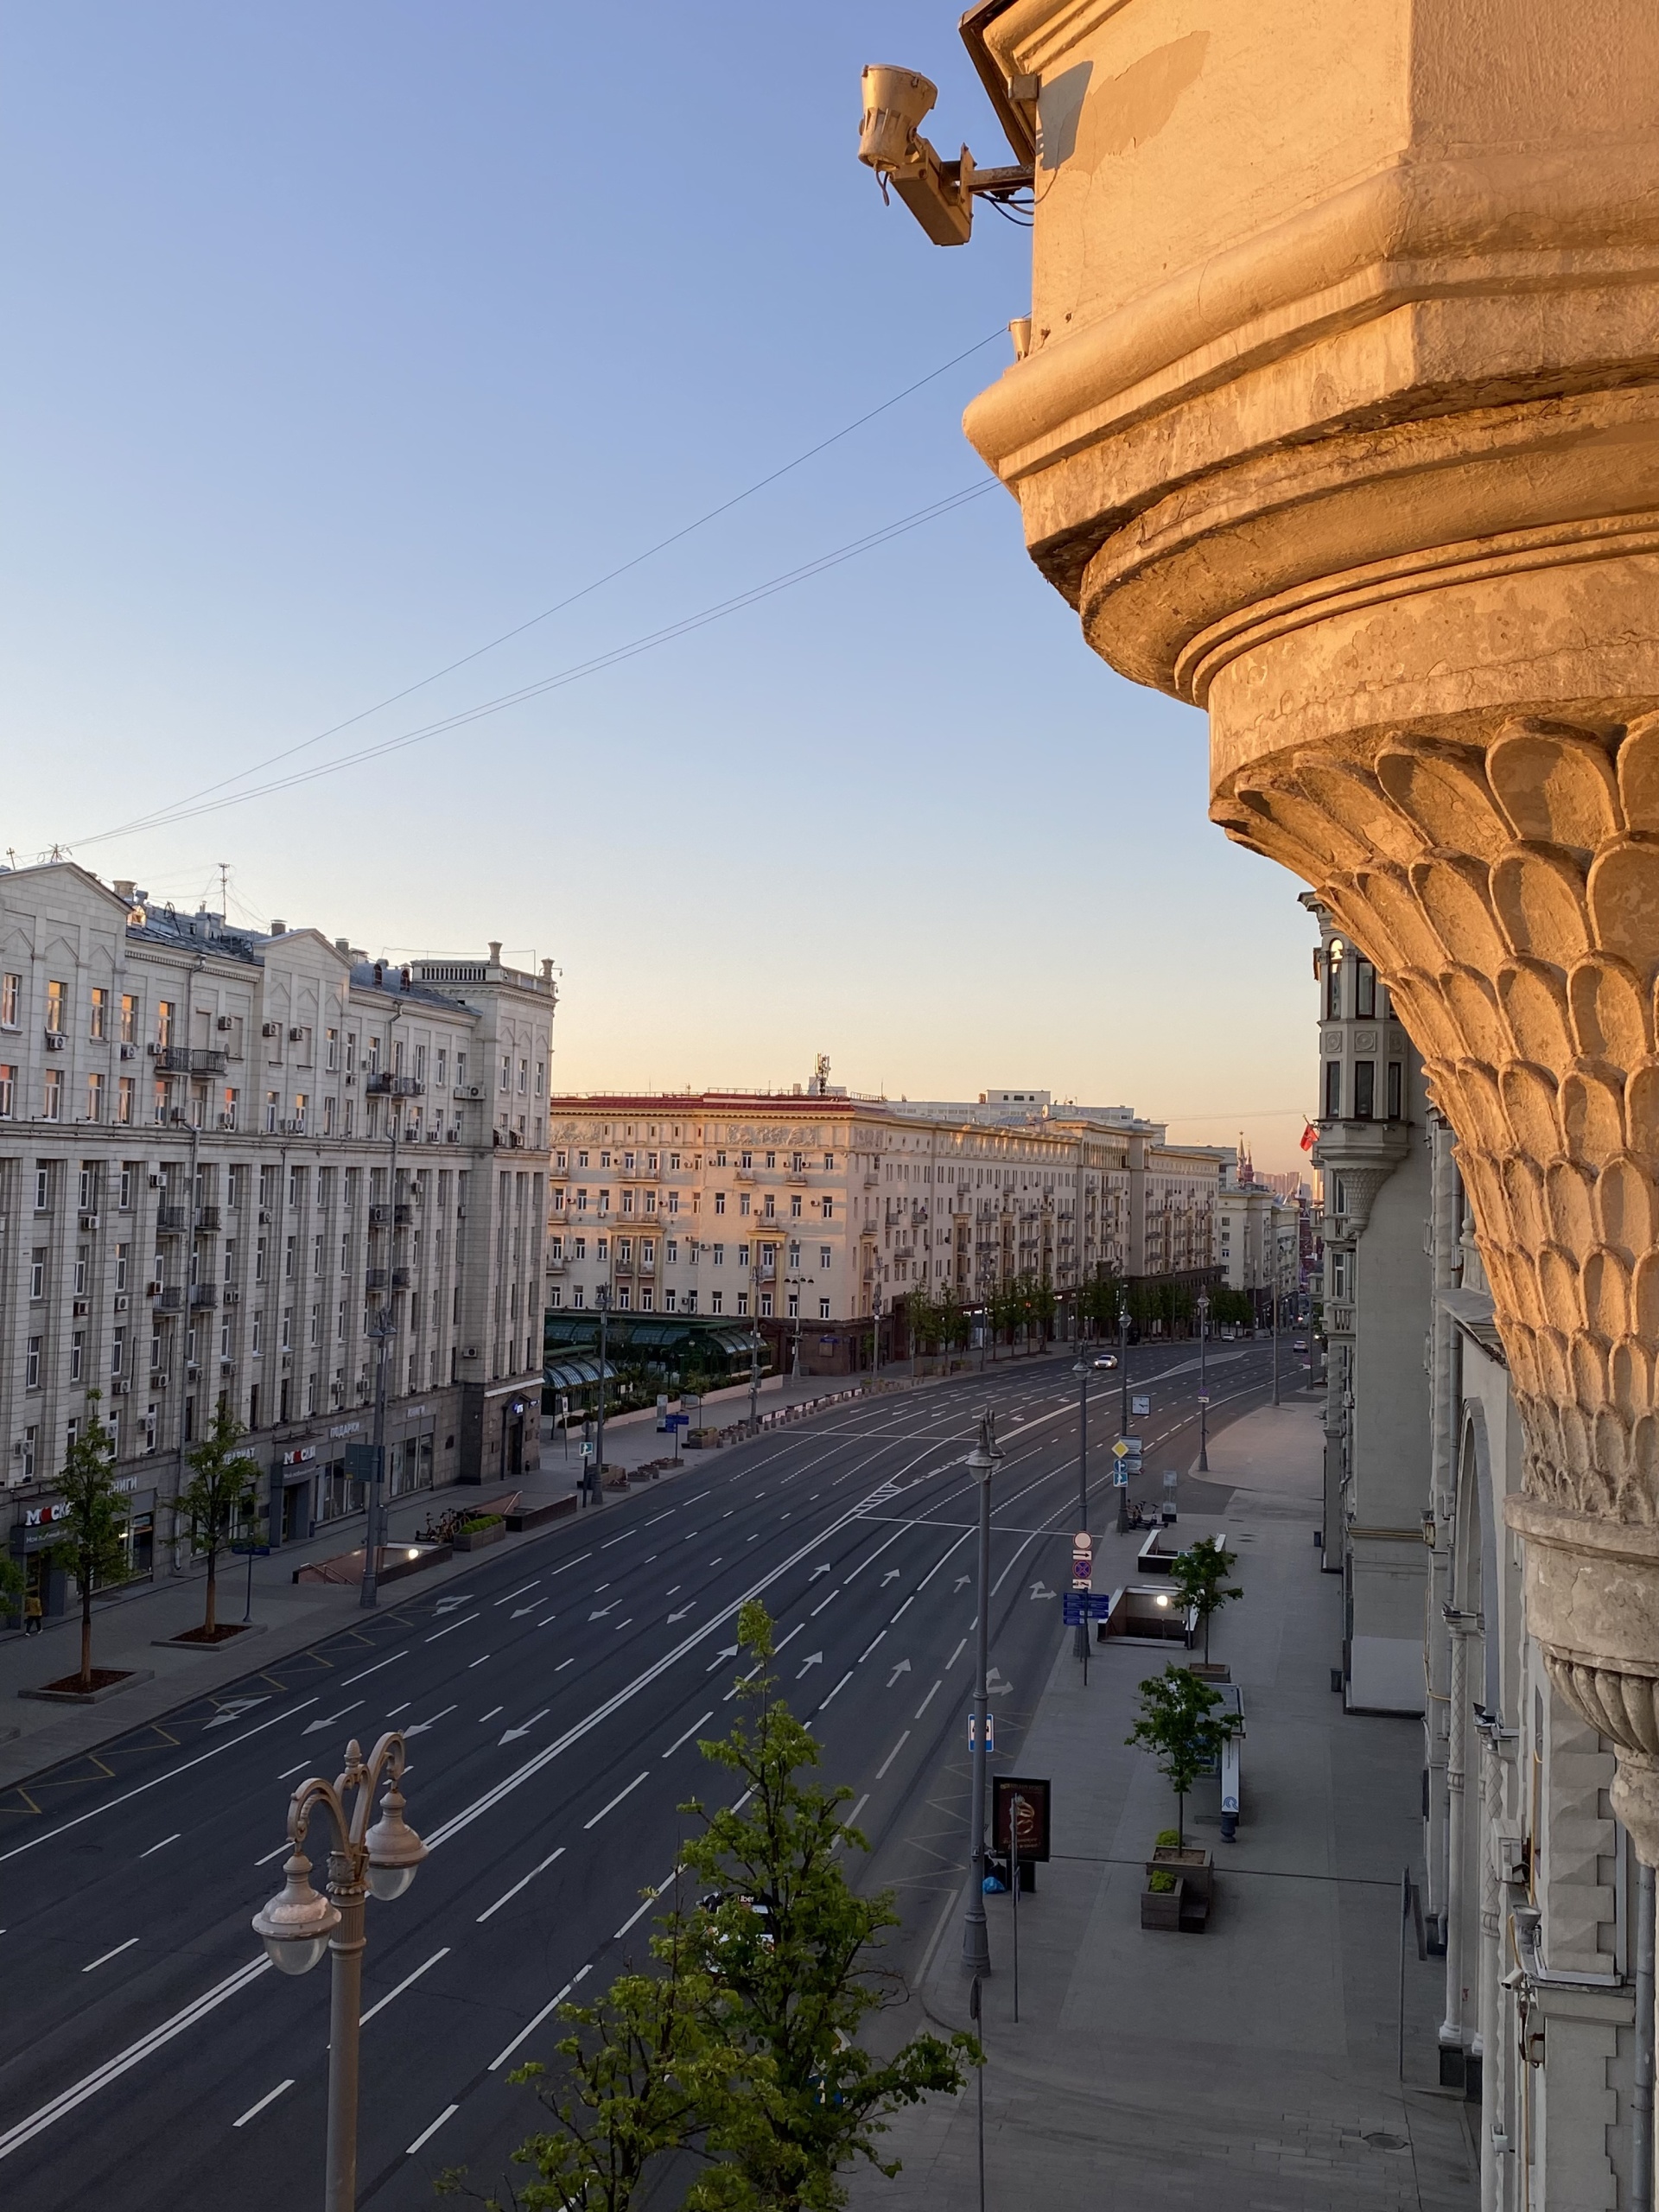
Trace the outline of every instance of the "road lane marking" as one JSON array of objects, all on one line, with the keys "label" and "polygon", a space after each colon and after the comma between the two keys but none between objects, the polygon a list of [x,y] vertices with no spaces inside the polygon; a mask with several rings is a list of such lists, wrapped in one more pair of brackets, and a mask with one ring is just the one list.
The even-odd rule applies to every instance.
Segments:
[{"label": "road lane marking", "polygon": [[145,2035],[0,2135],[0,2159],[5,2158],[134,2067],[270,1968],[270,1958],[263,1955],[246,1963]]},{"label": "road lane marking", "polygon": [[715,1716],[711,1708],[683,1732],[661,1756],[664,1760],[696,1733],[698,1730]]},{"label": "road lane marking", "polygon": [[604,1807],[584,1824],[584,1832],[591,1830],[630,1794],[648,1778],[648,1770],[644,1770]]},{"label": "road lane marking", "polygon": [[450,2103],[407,2148],[406,2155],[413,2155],[420,2151],[459,2109],[458,2103]]},{"label": "road lane marking", "polygon": [[470,1671],[486,1662],[492,1655],[487,1653],[470,1663],[467,1670]]},{"label": "road lane marking", "polygon": [[953,1652],[950,1658],[946,1663],[946,1670],[949,1670],[965,1647],[967,1639],[965,1636],[959,1643]]},{"label": "road lane marking", "polygon": [[908,1729],[904,1732],[886,1760],[877,1770],[876,1780],[883,1779],[905,1745],[908,1741],[912,1732]]},{"label": "road lane marking", "polygon": [[318,1701],[315,1695],[257,1725],[235,1738],[229,1738],[164,1773],[140,1784],[106,1802],[0,1853],[0,1864],[34,1848],[42,1842],[54,1839],[144,1793],[270,1728]]},{"label": "road lane marking", "polygon": [[815,1618],[841,1592],[838,1586],[837,1588],[831,1591],[829,1594],[818,1605],[812,1609],[811,1618]]},{"label": "road lane marking", "polygon": [[505,2062],[550,2015],[569,1993],[574,1983],[569,1980],[550,2002],[546,2005],[490,2063],[488,2070],[499,2070]]},{"label": "road lane marking", "polygon": [[280,2083],[259,2100],[232,2124],[236,2128],[241,2128],[257,2117],[288,2089],[296,2084],[291,2077]]},{"label": "road lane marking", "polygon": [[575,1663],[575,1655],[561,1662],[555,1668],[554,1672],[563,1671],[567,1667]]},{"label": "road lane marking", "polygon": [[292,1841],[289,1839],[276,1849],[254,1862],[256,1868],[264,1866],[278,1858],[292,1853],[296,1847]]},{"label": "road lane marking", "polygon": [[137,1945],[140,1938],[135,1936],[104,1954],[81,1969],[83,1974],[90,1973],[126,1950]]},{"label": "road lane marking", "polygon": [[505,1708],[502,1706],[499,1705],[480,1717],[480,1725],[483,1725],[493,1718],[498,1716]]},{"label": "road lane marking", "polygon": [[522,1891],[538,1875],[564,1853],[566,1847],[562,1846],[557,1847],[481,1913],[476,1916],[479,1925],[486,1921]]},{"label": "road lane marking", "polygon": [[359,2016],[359,2027],[366,2024],[416,1981],[445,1956],[449,1955],[449,1946],[442,1948],[384,1997]]},{"label": "road lane marking", "polygon": [[914,1601],[915,1592],[910,1596],[891,1618],[890,1625],[898,1620]]},{"label": "road lane marking", "polygon": [[403,1732],[406,1738],[430,1729],[440,1720],[458,1708],[453,1704],[429,1718],[413,1725]]},{"label": "road lane marking", "polygon": [[884,1627],[861,1655],[857,1663],[861,1664],[884,1639],[887,1631]]},{"label": "road lane marking", "polygon": [[591,1558],[594,1554],[591,1549],[563,1563],[561,1567],[553,1570],[543,1579],[552,1579],[575,1565]]},{"label": "road lane marking", "polygon": [[932,1685],[918,1710],[914,1717],[917,1720],[920,1719],[942,1684],[942,1676]]},{"label": "road lane marking", "polygon": [[493,1602],[497,1607],[510,1602],[513,1599],[524,1594],[529,1591],[538,1586],[541,1577],[537,1577],[528,1583]]},{"label": "road lane marking", "polygon": [[162,1840],[139,1854],[140,1859],[145,1859],[163,1848],[172,1842],[180,1840],[182,1832],[175,1832],[171,1835]]},{"label": "road lane marking", "polygon": [[408,1651],[406,1648],[388,1656],[370,1668],[343,1681],[340,1687],[349,1687],[406,1656]]},{"label": "road lane marking", "polygon": [[814,1716],[815,1719],[824,1711],[839,1692],[852,1677],[852,1670],[849,1669],[841,1679],[823,1701]]},{"label": "road lane marking", "polygon": [[424,1640],[429,1643],[480,1618],[480,1614],[475,1611],[451,1623]]},{"label": "road lane marking", "polygon": [[302,1731],[302,1736],[319,1732],[331,1726],[335,1721],[359,1709],[365,1700],[353,1701],[327,1716],[315,1719]]},{"label": "road lane marking", "polygon": [[660,1901],[663,1895],[673,1885],[679,1870],[677,1865],[661,1885],[649,1891],[638,1908],[613,1935],[613,1941],[620,1940],[653,1905]]}]

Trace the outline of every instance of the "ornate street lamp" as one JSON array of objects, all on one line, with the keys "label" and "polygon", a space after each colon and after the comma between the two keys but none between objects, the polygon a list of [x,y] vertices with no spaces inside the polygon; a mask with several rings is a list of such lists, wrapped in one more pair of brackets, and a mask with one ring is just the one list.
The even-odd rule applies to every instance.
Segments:
[{"label": "ornate street lamp", "polygon": [[[428,1850],[407,1823],[400,1783],[406,1764],[404,1737],[397,1731],[382,1735],[366,1762],[355,1738],[347,1745],[345,1770],[334,1783],[315,1776],[298,1785],[290,1800],[287,1828],[293,1849],[284,1866],[284,1887],[251,1921],[272,1961],[285,1974],[303,1974],[333,1952],[325,2212],[353,2212],[355,2207],[359,2053],[365,1907],[368,1894],[386,1901],[404,1894]],[[324,1896],[310,1885],[311,1862],[302,1848],[311,1819],[321,1808],[334,1827]],[[386,1784],[377,1819],[369,1825],[383,1779]]]}]

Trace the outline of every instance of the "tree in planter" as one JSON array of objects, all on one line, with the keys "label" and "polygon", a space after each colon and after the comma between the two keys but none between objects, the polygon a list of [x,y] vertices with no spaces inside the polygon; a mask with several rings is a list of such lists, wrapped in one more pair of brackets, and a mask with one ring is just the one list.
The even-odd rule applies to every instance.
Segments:
[{"label": "tree in planter", "polygon": [[837,2170],[858,2158],[891,2176],[876,2147],[889,2113],[931,2092],[956,2093],[980,2052],[970,2037],[918,2035],[884,2063],[856,2044],[859,2024],[884,2001],[875,1947],[883,1930],[898,1924],[890,1891],[868,1898],[855,1892],[843,1871],[843,1852],[868,1847],[841,1815],[850,1789],[826,1788],[806,1777],[820,1758],[817,1739],[773,1694],[772,1624],[763,1606],[751,1602],[739,1618],[740,1646],[755,1662],[741,1694],[754,1717],[737,1720],[728,1739],[702,1745],[702,1753],[747,1786],[740,1807],[704,1812],[704,1829],[682,1847],[682,1864],[712,1887],[719,1902],[702,1911],[714,1993],[709,2017],[712,2040],[743,2055],[729,2097],[709,2128],[707,2143],[719,2162],[696,2181],[686,2200],[687,2212],[823,2212],[847,2201]]},{"label": "tree in planter", "polygon": [[92,1610],[94,1588],[119,1576],[127,1560],[123,1537],[127,1518],[125,1504],[115,1489],[111,1440],[97,1412],[100,1392],[88,1391],[89,1412],[68,1449],[56,1484],[65,1510],[63,1540],[52,1549],[54,1562],[74,1573],[81,1598],[81,1643],[79,1687],[83,1694],[92,1689]]},{"label": "tree in planter", "polygon": [[203,1633],[209,1641],[216,1637],[216,1573],[218,1556],[230,1541],[238,1520],[251,1517],[257,1496],[257,1465],[238,1449],[247,1433],[221,1400],[207,1435],[185,1456],[193,1478],[179,1494],[175,1507],[180,1518],[188,1522],[191,1550],[207,1560]]},{"label": "tree in planter", "polygon": [[672,1914],[664,1936],[653,1942],[662,1972],[623,1974],[593,2005],[563,2004],[557,2017],[572,2031],[555,2046],[563,2066],[556,2072],[534,2061],[509,2075],[510,2082],[531,2085],[556,2125],[530,2138],[512,2153],[514,2164],[532,2169],[538,2177],[521,2192],[506,2183],[506,2197],[478,2194],[465,2186],[465,2169],[448,2169],[437,2181],[439,2195],[467,2195],[491,2212],[504,2212],[506,2203],[527,2212],[627,2212],[649,2171],[667,2155],[700,2147],[713,2113],[722,2108],[737,2059],[707,2033],[712,1985],[696,1965],[683,1920]]},{"label": "tree in planter", "polygon": [[1237,1563],[1236,1554],[1228,1549],[1221,1537],[1205,1537],[1198,1540],[1173,1560],[1169,1573],[1186,1607],[1196,1611],[1204,1630],[1204,1658],[1206,1664],[1210,1656],[1210,1627],[1211,1618],[1227,1604],[1244,1594],[1239,1586],[1226,1586],[1225,1580]]},{"label": "tree in planter", "polygon": [[1242,1724],[1236,1713],[1216,1711],[1223,1703],[1219,1693],[1187,1669],[1170,1662],[1162,1676],[1146,1679],[1140,1685],[1140,1714],[1126,1742],[1149,1750],[1178,1797],[1177,1844],[1184,1846],[1184,1800],[1196,1778],[1218,1755],[1224,1744],[1239,1732]]}]

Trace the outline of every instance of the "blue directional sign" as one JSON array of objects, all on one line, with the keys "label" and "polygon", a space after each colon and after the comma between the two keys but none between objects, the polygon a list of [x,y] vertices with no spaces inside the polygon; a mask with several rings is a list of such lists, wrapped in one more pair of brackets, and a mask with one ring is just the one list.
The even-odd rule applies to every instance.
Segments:
[{"label": "blue directional sign", "polygon": [[1080,1626],[1086,1619],[1101,1620],[1109,1617],[1111,1600],[1109,1595],[1103,1592],[1077,1591],[1062,1593],[1064,1625]]}]

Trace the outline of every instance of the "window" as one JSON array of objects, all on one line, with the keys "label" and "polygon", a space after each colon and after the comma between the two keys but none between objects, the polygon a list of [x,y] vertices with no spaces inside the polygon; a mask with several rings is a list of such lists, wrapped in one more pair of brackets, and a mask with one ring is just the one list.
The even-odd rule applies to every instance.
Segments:
[{"label": "window", "polygon": [[48,1254],[46,1247],[36,1247],[32,1249],[29,1275],[29,1296],[32,1300],[40,1300],[45,1295],[45,1274]]},{"label": "window", "polygon": [[828,1269],[832,1265],[833,1256],[833,1247],[821,1246],[819,1249],[819,1264],[822,1268]]},{"label": "window", "polygon": [[711,1248],[713,1266],[720,1267],[725,1264],[725,1247],[723,1243],[715,1243]]},{"label": "window", "polygon": [[61,1036],[65,1029],[66,983],[57,981],[48,981],[48,993],[46,1028],[48,1035]]},{"label": "window", "polygon": [[82,1378],[85,1349],[85,1331],[76,1330],[72,1334],[70,1349],[69,1379],[72,1383],[78,1383]]},{"label": "window", "polygon": [[156,1023],[156,1045],[164,1050],[171,1045],[175,1011],[175,1002],[162,1001],[158,1002]]},{"label": "window", "polygon": [[524,1096],[528,1094],[528,1072],[529,1064],[527,1059],[521,1058],[518,1062],[518,1088],[519,1095]]},{"label": "window", "polygon": [[747,1316],[748,1312],[748,1294],[745,1291],[737,1294],[736,1312],[741,1316]]},{"label": "window", "polygon": [[295,1274],[296,1237],[291,1235],[285,1239],[283,1272],[284,1279],[291,1279]]},{"label": "window", "polygon": [[823,1162],[824,1169],[829,1172],[834,1172],[836,1159],[834,1153],[826,1153],[823,1157]]},{"label": "window", "polygon": [[134,995],[124,994],[120,1001],[119,1022],[119,1041],[130,1045],[137,1042],[137,1000]]},{"label": "window", "polygon": [[119,1377],[124,1373],[126,1330],[118,1326],[113,1330],[111,1339],[111,1373],[113,1377]]},{"label": "window", "polygon": [[54,1069],[47,1072],[45,1078],[43,1101],[43,1118],[50,1122],[59,1122],[62,1116],[63,1076],[62,1071]]},{"label": "window", "polygon": [[1359,1019],[1375,1019],[1376,1008],[1376,972],[1372,963],[1362,958],[1357,962],[1355,972],[1355,1014]]},{"label": "window", "polygon": [[90,993],[89,1035],[93,1040],[104,1040],[106,1036],[110,993],[106,987],[93,987]]},{"label": "window", "polygon": [[827,1321],[831,1318],[831,1305],[829,1298],[820,1298],[819,1302],[819,1317],[821,1320]]},{"label": "window", "polygon": [[825,1195],[821,1201],[822,1219],[830,1221],[834,1217],[834,1199],[832,1196]]},{"label": "window", "polygon": [[325,1066],[327,1071],[334,1071],[338,1070],[340,1053],[340,1033],[336,1027],[327,1027],[325,1031]]},{"label": "window", "polygon": [[1325,1001],[1325,1018],[1331,1020],[1341,1019],[1341,963],[1327,953]]},{"label": "window", "polygon": [[790,1211],[791,1218],[798,1219],[802,1217],[803,1206],[802,1198],[800,1192],[795,1192],[791,1195]]},{"label": "window", "polygon": [[21,978],[19,975],[9,973],[0,976],[0,1027],[15,1028],[20,1027]]},{"label": "window", "polygon": [[714,1196],[714,1211],[718,1216],[724,1215],[726,1209],[726,1193],[717,1192]]},{"label": "window", "polygon": [[14,1116],[15,1104],[16,1067],[14,1064],[0,1064],[0,1119],[10,1120]]},{"label": "window", "polygon": [[262,1350],[264,1313],[257,1310],[252,1316],[251,1324],[250,1350],[254,1357],[260,1356]]},{"label": "window", "polygon": [[752,1210],[751,1193],[745,1192],[740,1194],[740,1217],[750,1217]]},{"label": "window", "polygon": [[122,1077],[118,1079],[117,1108],[117,1121],[120,1125],[130,1126],[132,1121],[135,1096],[135,1081],[131,1077]]},{"label": "window", "polygon": [[1340,1117],[1342,1096],[1342,1071],[1340,1061],[1333,1058],[1325,1065],[1324,1119],[1333,1120]]},{"label": "window", "polygon": [[103,1107],[105,1077],[101,1071],[89,1072],[86,1080],[86,1117],[88,1122],[98,1122],[103,1119]]},{"label": "window", "polygon": [[1354,1067],[1354,1118],[1369,1119],[1373,1117],[1376,1064],[1371,1059],[1356,1060]]},{"label": "window", "polygon": [[723,1312],[723,1294],[718,1290],[710,1294],[709,1308],[711,1313],[717,1315]]},{"label": "window", "polygon": [[502,1093],[507,1093],[511,1088],[511,1058],[503,1054],[500,1063],[499,1089]]},{"label": "window", "polygon": [[73,1295],[79,1299],[87,1296],[89,1262],[89,1247],[82,1243],[77,1247],[73,1271]]},{"label": "window", "polygon": [[435,1085],[440,1090],[447,1086],[447,1066],[448,1058],[447,1048],[438,1047],[435,1053]]},{"label": "window", "polygon": [[41,1388],[41,1367],[42,1339],[38,1334],[27,1338],[25,1368],[25,1389],[32,1392]]},{"label": "window", "polygon": [[1396,1062],[1389,1062],[1387,1071],[1387,1117],[1390,1122],[1402,1117],[1402,1064]]}]

